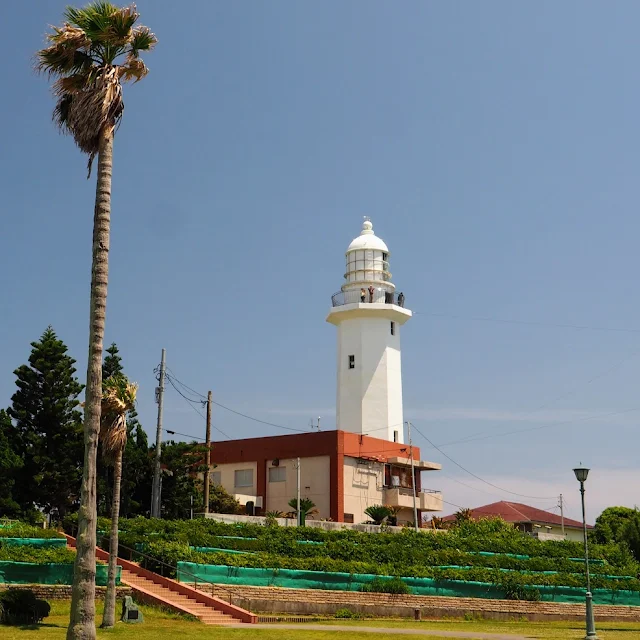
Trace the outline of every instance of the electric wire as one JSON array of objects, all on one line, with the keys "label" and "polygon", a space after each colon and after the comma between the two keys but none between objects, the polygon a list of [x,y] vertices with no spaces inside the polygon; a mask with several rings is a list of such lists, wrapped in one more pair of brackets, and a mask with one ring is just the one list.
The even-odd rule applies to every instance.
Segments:
[{"label": "electric wire", "polygon": [[[206,416],[193,405],[197,404],[206,404],[206,401],[190,399],[179,390],[174,383],[174,379],[172,375],[168,375],[165,370],[165,376],[171,385],[178,393],[182,397],[188,402],[190,407],[203,419],[206,421]],[[221,429],[213,424],[211,426],[229,440],[233,439]]]},{"label": "electric wire", "polygon": [[[219,407],[237,415],[261,424],[289,431],[301,433],[308,433],[308,430],[297,429],[258,419],[221,404],[221,403],[212,400],[212,403]],[[205,396],[189,387],[178,379],[172,371],[172,375],[167,376],[172,385],[176,388],[172,381],[174,381],[198,396],[205,398]],[[183,394],[179,392],[184,398],[190,402],[196,402],[196,401],[188,398]],[[228,436],[225,437],[232,439]]]},{"label": "electric wire", "polygon": [[[633,358],[640,354],[640,349],[633,351],[603,371],[590,377],[586,382],[575,387],[570,391],[561,394],[529,411],[522,414],[523,417],[529,416],[543,409],[547,408],[559,400],[565,399],[575,394],[581,387],[590,385],[593,382],[605,376]],[[442,447],[454,445],[476,440],[480,436],[489,435],[489,431],[483,431],[455,441],[438,445]],[[554,423],[548,426],[556,426],[556,424],[568,424],[564,422]]]},{"label": "electric wire", "polygon": [[215,405],[228,411],[234,414],[264,425],[270,426],[289,431],[301,433],[309,433],[309,430],[304,430],[288,427],[281,425],[258,419],[230,408],[215,401],[212,401]]},{"label": "electric wire", "polygon": [[596,331],[609,332],[632,333],[640,333],[640,329],[630,328],[620,328],[584,325],[580,325],[535,321],[529,321],[477,316],[468,316],[453,314],[423,312],[413,311],[413,316],[433,317],[472,321],[492,322],[497,323],[555,328]]},{"label": "electric wire", "polygon": [[522,494],[505,489],[486,480],[467,469],[444,452],[436,445],[412,423],[414,428],[430,445],[441,453],[447,459],[461,469],[473,477],[490,486],[503,492],[520,497],[538,500],[550,500],[555,498],[555,496],[533,496]]},{"label": "electric wire", "polygon": [[500,437],[533,431],[571,424],[579,422],[583,422],[593,420],[600,418],[606,418],[638,411],[640,411],[640,407],[612,412],[604,414],[597,414],[589,416],[532,427],[502,432],[497,434],[483,435],[450,442],[439,445],[439,447],[451,446],[458,444],[480,441],[496,437]]}]

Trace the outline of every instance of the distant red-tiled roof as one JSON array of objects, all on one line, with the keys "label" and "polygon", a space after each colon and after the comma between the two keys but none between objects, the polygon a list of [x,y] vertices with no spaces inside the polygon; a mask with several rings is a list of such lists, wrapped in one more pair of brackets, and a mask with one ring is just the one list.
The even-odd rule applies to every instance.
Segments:
[{"label": "distant red-tiled roof", "polygon": [[[562,522],[560,515],[549,512],[523,504],[513,502],[502,501],[471,509],[471,517],[476,520],[483,518],[500,517],[507,522],[518,523],[536,523],[561,526]],[[578,528],[582,528],[582,522],[564,517],[564,527]],[[455,520],[455,515],[450,515],[442,518],[443,521],[451,521]],[[587,528],[593,528],[590,524]]]}]

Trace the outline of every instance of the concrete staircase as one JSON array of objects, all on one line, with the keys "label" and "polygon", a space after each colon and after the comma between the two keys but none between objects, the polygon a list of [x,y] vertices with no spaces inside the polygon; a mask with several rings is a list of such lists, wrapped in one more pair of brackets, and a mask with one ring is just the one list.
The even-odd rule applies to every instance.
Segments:
[{"label": "concrete staircase", "polygon": [[188,614],[198,618],[205,624],[215,625],[236,624],[243,621],[196,600],[192,597],[173,591],[169,588],[137,575],[131,571],[123,569],[121,576],[121,583],[131,587],[136,594],[138,600],[151,604],[163,606],[179,613]]},{"label": "concrete staircase", "polygon": [[[119,558],[118,565],[122,567],[121,583],[129,587],[134,591],[137,600],[150,604],[167,608],[178,613],[190,615],[195,617],[205,624],[214,625],[219,625],[245,623],[252,624],[257,623],[257,616],[246,610],[184,584],[152,572],[139,566],[138,564]],[[100,548],[96,548],[96,557],[104,561],[108,561],[108,552]],[[75,547],[76,539],[66,534],[68,546]]]}]

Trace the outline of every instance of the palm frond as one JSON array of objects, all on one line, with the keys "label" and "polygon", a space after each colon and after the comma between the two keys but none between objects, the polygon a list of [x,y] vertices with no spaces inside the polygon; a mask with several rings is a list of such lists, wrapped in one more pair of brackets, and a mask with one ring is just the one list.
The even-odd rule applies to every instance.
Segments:
[{"label": "palm frond", "polygon": [[131,53],[127,57],[125,64],[118,67],[118,74],[120,79],[125,82],[130,81],[138,82],[139,81],[148,74],[148,69],[144,63],[140,58],[135,58]]},{"label": "palm frond", "polygon": [[120,9],[110,2],[102,1],[93,2],[82,8],[67,7],[64,14],[67,21],[71,24],[83,30],[92,41],[99,41],[103,39],[108,29],[111,16]]},{"label": "palm frond", "polygon": [[75,72],[94,64],[89,51],[91,43],[82,30],[72,27],[69,23],[60,28],[55,27],[54,32],[47,37],[52,44],[36,53],[36,61],[35,66],[37,71],[59,76]]},{"label": "palm frond", "polygon": [[127,437],[126,414],[134,408],[138,388],[137,384],[130,382],[124,375],[119,373],[106,379],[103,383],[103,392],[101,406],[101,418],[100,439],[104,456],[108,460],[112,460],[115,456],[126,444]]},{"label": "palm frond", "polygon": [[133,29],[132,36],[130,43],[131,47],[131,53],[137,58],[140,51],[149,51],[154,48],[157,42],[157,38],[147,26],[140,26]]}]

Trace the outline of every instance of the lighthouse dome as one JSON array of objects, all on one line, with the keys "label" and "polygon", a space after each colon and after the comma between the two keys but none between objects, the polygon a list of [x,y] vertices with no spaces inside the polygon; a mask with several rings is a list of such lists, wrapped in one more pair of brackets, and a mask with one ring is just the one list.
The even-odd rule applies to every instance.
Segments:
[{"label": "lighthouse dome", "polygon": [[363,224],[361,234],[354,239],[350,244],[347,250],[347,253],[354,250],[360,250],[364,249],[381,251],[387,253],[388,253],[388,247],[382,239],[375,235],[371,221],[366,219]]}]

